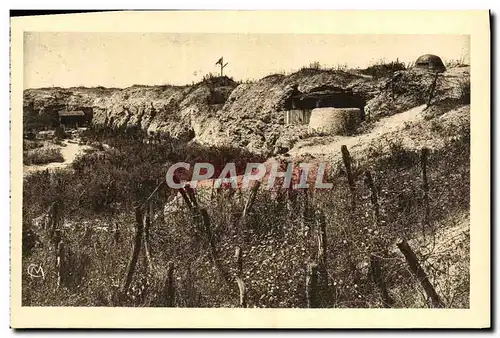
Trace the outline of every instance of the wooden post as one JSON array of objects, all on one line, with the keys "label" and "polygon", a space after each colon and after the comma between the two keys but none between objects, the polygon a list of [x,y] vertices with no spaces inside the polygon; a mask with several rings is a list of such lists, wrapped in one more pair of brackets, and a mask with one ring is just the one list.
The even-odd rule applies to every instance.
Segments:
[{"label": "wooden post", "polygon": [[152,271],[152,266],[151,255],[149,247],[149,232],[151,220],[151,202],[147,202],[147,210],[144,214],[143,219],[143,230],[144,234],[143,238],[144,250],[147,263],[149,271]]},{"label": "wooden post", "polygon": [[181,195],[181,196],[186,204],[189,210],[193,208],[193,206],[191,202],[190,198],[187,193],[185,189],[183,188],[181,188],[178,190]]},{"label": "wooden post", "polygon": [[201,216],[202,229],[207,239],[209,246],[211,259],[216,268],[221,275],[225,282],[228,287],[231,288],[230,278],[228,273],[222,266],[218,258],[215,241],[210,222],[210,218],[205,208],[201,208],[198,203],[194,191],[191,187],[187,186],[186,185],[185,189],[179,189],[180,191],[184,191],[183,197],[188,207],[191,206],[191,211],[194,216]]},{"label": "wooden post", "polygon": [[143,232],[143,224],[142,226],[143,218],[143,212],[139,206],[135,208],[136,222],[135,224],[136,228],[135,241],[134,240],[133,248],[129,262],[127,268],[126,274],[122,283],[121,291],[121,295],[124,297],[128,291],[135,269],[140,252],[141,248]]},{"label": "wooden post", "polygon": [[354,178],[353,176],[351,164],[352,164],[352,159],[346,145],[342,145],[341,148],[342,157],[344,166],[345,166],[347,176],[349,187],[351,194],[351,201],[352,207],[354,210],[356,203],[356,190]]},{"label": "wooden post", "polygon": [[247,215],[249,211],[253,205],[257,194],[257,192],[261,184],[261,181],[255,181],[255,183],[252,187],[250,195],[245,205],[242,216],[243,220],[245,220]]},{"label": "wooden post", "polygon": [[[385,308],[386,307],[391,307],[394,302],[390,296],[388,292],[387,287],[384,280],[384,276],[379,256],[378,256],[372,252],[370,256],[371,268],[371,274],[373,279],[375,283],[378,287],[380,291]],[[374,222],[375,227],[378,227],[380,224],[380,216],[378,195],[373,180],[371,173],[367,170],[365,173],[365,182],[368,187],[370,191],[370,197],[372,206]],[[387,247],[380,247],[383,245],[381,239],[377,237],[374,244],[374,251],[380,251],[381,248],[383,252],[387,251]]]},{"label": "wooden post", "polygon": [[46,219],[44,223],[44,229],[49,235],[50,238],[51,236],[50,234],[51,232],[53,220],[53,204],[51,204],[46,211]]},{"label": "wooden post", "polygon": [[120,232],[118,224],[115,222],[112,224],[114,225],[113,232],[113,239],[115,244],[119,243],[120,239]]},{"label": "wooden post", "polygon": [[240,276],[241,276],[242,272],[242,254],[241,249],[238,245],[235,250],[235,259],[237,275]]},{"label": "wooden post", "polygon": [[302,209],[301,210],[301,217],[300,222],[301,220],[301,226],[304,236],[308,236],[307,235],[310,229],[309,222],[309,212],[310,214],[309,201],[308,190],[306,189],[302,189],[303,193],[303,201],[301,204]]},{"label": "wooden post", "polygon": [[[62,212],[61,208],[61,204],[60,201],[55,201],[51,204],[50,211],[50,226],[49,235],[52,239],[54,237],[56,230],[60,228],[61,212]],[[57,245],[58,241],[53,244]]]},{"label": "wooden post", "polygon": [[92,227],[90,224],[86,224],[85,227],[83,236],[82,241],[84,243],[87,245],[87,244],[91,244],[92,236]]},{"label": "wooden post", "polygon": [[427,102],[427,107],[429,107],[431,103],[432,97],[433,99],[435,89],[436,87],[437,81],[439,74],[440,73],[436,72],[435,76],[431,85]]},{"label": "wooden post", "polygon": [[327,253],[326,251],[327,245],[326,222],[323,212],[318,210],[316,219],[318,227],[317,228],[318,231],[317,235],[318,241],[318,246],[317,261],[319,265],[319,268],[321,272],[326,274],[327,266]]},{"label": "wooden post", "polygon": [[214,239],[214,236],[211,227],[209,216],[205,208],[200,208],[199,213],[201,214],[203,227],[205,234],[207,238],[210,249],[210,255],[213,263],[225,282],[228,287],[231,288],[230,279],[228,272],[224,269],[219,260]]},{"label": "wooden post", "polygon": [[371,269],[371,274],[374,282],[378,287],[381,293],[382,299],[385,307],[391,307],[394,303],[393,299],[390,296],[386,285],[384,281],[382,269],[378,256],[372,254],[370,255]]},{"label": "wooden post", "polygon": [[378,196],[373,180],[371,173],[369,171],[365,171],[365,182],[368,187],[370,191],[370,196],[372,207],[374,219],[374,222],[375,226],[379,226],[379,216],[380,218],[379,205]]},{"label": "wooden post", "polygon": [[412,273],[420,282],[426,293],[427,297],[431,299],[432,305],[439,308],[444,307],[444,305],[442,301],[427,277],[427,275],[421,266],[416,255],[409,245],[406,241],[401,241],[403,242],[397,244],[398,247],[403,254],[409,266]]},{"label": "wooden post", "polygon": [[421,157],[422,179],[422,187],[424,194],[424,209],[425,207],[424,216],[424,221],[422,227],[422,232],[425,240],[425,227],[429,228],[430,224],[430,216],[429,193],[429,188],[427,174],[427,165],[428,159],[429,149],[424,147],[421,151]]},{"label": "wooden post", "polygon": [[187,264],[187,265],[185,277],[186,281],[187,297],[187,301],[186,303],[187,307],[197,307],[198,303],[197,294],[197,292],[194,286],[192,270],[192,264],[191,262]]},{"label": "wooden post", "polygon": [[236,281],[238,286],[240,298],[239,299],[239,305],[242,307],[246,308],[247,306],[247,295],[246,288],[245,284],[243,280],[243,275],[242,268],[243,270],[242,261],[242,252],[240,247],[236,247],[235,254],[235,260],[237,273],[236,277]]},{"label": "wooden post", "polygon": [[197,208],[199,206],[197,200],[195,192],[193,188],[188,184],[187,184],[184,189],[188,197],[193,208]]},{"label": "wooden post", "polygon": [[59,229],[55,229],[52,239],[53,244],[56,249],[57,249],[57,247],[62,238],[61,230]]},{"label": "wooden post", "polygon": [[65,279],[65,274],[66,272],[64,271],[65,267],[64,260],[64,244],[62,239],[61,238],[57,245],[56,254],[56,258],[57,278],[57,287],[59,288],[63,282],[63,279]]},{"label": "wooden post", "polygon": [[307,267],[306,282],[306,290],[307,308],[315,308],[318,306],[317,301],[317,288],[318,274],[317,276],[318,265],[315,263],[308,263]]},{"label": "wooden post", "polygon": [[315,216],[316,222],[318,248],[317,257],[316,261],[318,265],[319,281],[317,284],[320,285],[322,292],[320,296],[318,296],[322,298],[331,296],[329,285],[329,279],[327,267],[327,241],[326,224],[326,220],[322,210],[318,209]]},{"label": "wooden post", "polygon": [[287,201],[287,205],[286,203],[287,208],[288,218],[291,218],[295,211],[296,204],[297,200],[297,192],[292,189],[294,188],[290,187],[286,189]]},{"label": "wooden post", "polygon": [[167,267],[166,273],[166,277],[164,283],[163,294],[164,298],[163,305],[166,307],[174,307],[175,303],[175,288],[173,275],[174,271],[174,267],[172,262],[168,262]]}]

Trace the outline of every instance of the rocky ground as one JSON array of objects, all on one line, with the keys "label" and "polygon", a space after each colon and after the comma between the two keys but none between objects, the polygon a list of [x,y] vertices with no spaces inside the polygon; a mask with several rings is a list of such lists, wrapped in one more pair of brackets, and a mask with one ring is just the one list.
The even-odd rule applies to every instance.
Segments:
[{"label": "rocky ground", "polygon": [[[398,71],[376,80],[353,72],[334,70],[304,69],[290,75],[271,75],[251,83],[238,83],[228,78],[208,78],[201,82],[190,86],[135,86],[123,89],[105,88],[63,88],[29,89],[24,92],[24,108],[25,124],[36,118],[44,117],[50,119],[61,109],[82,110],[93,116],[92,123],[118,129],[137,128],[153,133],[169,135],[182,140],[217,146],[224,145],[243,147],[255,152],[270,152],[277,145],[291,147],[297,140],[308,137],[306,127],[285,125],[282,110],[292,84],[297,84],[300,91],[307,92],[323,86],[332,86],[350,89],[361,94],[367,101],[366,108],[371,122],[426,103],[429,89],[434,78],[433,74],[411,70]],[[456,101],[468,94],[462,92],[469,79],[469,67],[451,68],[439,77],[433,105],[448,104],[456,105]]]}]

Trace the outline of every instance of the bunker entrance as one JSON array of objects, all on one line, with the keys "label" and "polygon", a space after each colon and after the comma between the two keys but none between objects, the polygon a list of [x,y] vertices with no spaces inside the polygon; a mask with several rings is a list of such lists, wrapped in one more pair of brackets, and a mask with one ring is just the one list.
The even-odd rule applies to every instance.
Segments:
[{"label": "bunker entrance", "polygon": [[360,96],[352,92],[352,90],[345,90],[339,87],[327,86],[322,86],[314,89],[307,93],[302,93],[298,90],[298,86],[294,85],[290,95],[285,102],[284,118],[285,124],[309,124],[312,110],[318,108],[355,108],[359,109],[359,120],[364,120],[365,116],[364,108],[366,101]]}]

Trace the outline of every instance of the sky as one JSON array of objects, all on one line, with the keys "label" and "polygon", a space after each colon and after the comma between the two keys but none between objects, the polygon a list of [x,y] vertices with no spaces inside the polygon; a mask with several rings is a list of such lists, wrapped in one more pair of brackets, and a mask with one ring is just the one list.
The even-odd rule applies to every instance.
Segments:
[{"label": "sky", "polygon": [[463,58],[469,63],[469,36],[459,35],[351,35],[263,34],[123,33],[90,33],[24,32],[24,88],[89,86],[99,86],[124,88],[135,84],[148,85],[161,85],[165,84],[182,85],[200,81],[205,74],[220,72],[220,67],[215,64],[222,55],[228,64],[223,73],[237,80],[255,80],[274,73],[290,73],[313,62],[319,62],[322,66],[329,67],[347,64],[349,68],[364,68],[382,59],[388,61],[397,60],[407,63],[414,61],[421,54],[436,54],[445,61]]}]

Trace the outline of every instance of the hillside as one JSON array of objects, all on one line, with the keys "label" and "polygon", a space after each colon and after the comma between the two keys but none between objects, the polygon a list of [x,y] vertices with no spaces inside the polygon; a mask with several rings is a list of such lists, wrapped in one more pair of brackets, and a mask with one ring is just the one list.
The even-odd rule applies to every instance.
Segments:
[{"label": "hillside", "polygon": [[[373,121],[381,117],[401,112],[426,102],[433,75],[413,70],[405,70],[374,80],[369,76],[335,70],[303,69],[290,75],[271,75],[251,83],[239,84],[226,77],[221,78],[213,77],[191,86],[133,86],[125,89],[101,88],[69,88],[29,89],[24,92],[24,107],[25,127],[31,126],[33,120],[42,119],[47,124],[61,109],[82,110],[93,116],[92,124],[118,129],[140,129],[152,134],[166,135],[183,141],[192,140],[205,145],[242,147],[254,152],[268,153],[277,145],[292,146],[298,139],[307,137],[306,126],[285,125],[282,110],[292,84],[297,84],[300,91],[305,93],[323,86],[348,88],[362,95],[367,101],[367,111]],[[453,68],[440,77],[437,84],[434,106],[453,105],[463,97],[461,81],[468,83],[468,68]]]},{"label": "hillside", "polygon": [[245,147],[256,152],[263,152],[271,150],[281,134],[289,130],[293,133],[296,128],[283,126],[283,117],[279,113],[287,96],[287,85],[294,83],[298,84],[300,90],[307,91],[316,87],[326,85],[345,87],[357,81],[367,81],[363,77],[339,71],[303,70],[289,76],[279,75],[269,76],[253,83],[238,84],[228,78],[211,78],[190,86],[135,86],[123,89],[91,88],[73,88],[29,89],[24,92],[24,109],[25,123],[41,116],[49,119],[61,109],[82,110],[93,114],[92,124],[118,129],[139,128],[150,133],[157,133],[187,141],[192,140],[209,145],[229,145],[237,147]]}]

